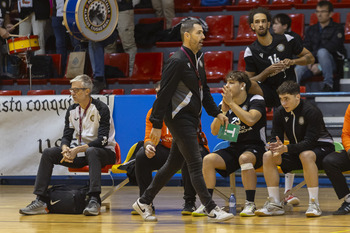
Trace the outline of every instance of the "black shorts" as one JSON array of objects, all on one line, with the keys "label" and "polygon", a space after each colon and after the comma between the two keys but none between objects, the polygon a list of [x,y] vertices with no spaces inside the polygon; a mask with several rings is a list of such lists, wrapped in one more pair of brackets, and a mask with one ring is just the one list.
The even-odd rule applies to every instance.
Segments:
[{"label": "black shorts", "polygon": [[225,162],[226,166],[226,170],[222,170],[216,169],[217,172],[224,177],[228,176],[235,171],[239,169],[240,169],[239,158],[242,153],[246,151],[252,152],[255,156],[256,158],[256,162],[254,166],[255,170],[256,169],[262,166],[262,159],[263,155],[266,151],[265,146],[253,145],[235,145],[234,147],[232,146],[213,152],[217,154],[221,157],[222,157]]},{"label": "black shorts", "polygon": [[263,96],[266,104],[266,107],[276,107],[280,106],[280,100],[278,95],[276,91],[277,88],[274,88],[269,85],[268,85],[264,83],[258,82],[259,85],[263,92]]},{"label": "black shorts", "polygon": [[[284,153],[283,155],[282,153],[282,162],[280,166],[283,172],[286,173],[290,172],[293,170],[298,170],[303,169],[301,161],[300,162],[299,154],[288,153]],[[316,155],[316,164],[319,170],[323,170],[322,160],[323,162],[324,157],[333,152],[334,152],[334,145],[330,144],[330,146],[327,146],[317,147],[312,150]]]}]

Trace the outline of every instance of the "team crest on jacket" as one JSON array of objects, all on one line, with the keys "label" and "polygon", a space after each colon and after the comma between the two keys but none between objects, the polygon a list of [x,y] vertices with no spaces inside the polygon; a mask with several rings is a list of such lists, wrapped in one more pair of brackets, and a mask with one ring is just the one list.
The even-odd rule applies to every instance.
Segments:
[{"label": "team crest on jacket", "polygon": [[300,125],[304,125],[305,121],[304,123],[304,118],[305,117],[301,116],[299,118],[299,123]]},{"label": "team crest on jacket", "polygon": [[277,49],[279,52],[283,52],[285,50],[285,46],[283,44],[279,44],[277,45]]},{"label": "team crest on jacket", "polygon": [[94,115],[91,115],[90,117],[90,121],[93,122],[94,122]]},{"label": "team crest on jacket", "polygon": [[187,64],[189,68],[191,68],[191,64],[188,62]]},{"label": "team crest on jacket", "polygon": [[285,121],[286,123],[289,119],[289,117],[285,117]]}]

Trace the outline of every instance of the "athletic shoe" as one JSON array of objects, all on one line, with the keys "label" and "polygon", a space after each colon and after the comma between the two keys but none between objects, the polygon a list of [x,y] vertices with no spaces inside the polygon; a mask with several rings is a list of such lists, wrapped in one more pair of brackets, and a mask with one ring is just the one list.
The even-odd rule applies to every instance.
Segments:
[{"label": "athletic shoe", "polygon": [[345,201],[344,201],[341,206],[337,211],[333,212],[333,215],[345,215],[349,213],[350,213],[350,203],[349,203]]},{"label": "athletic shoe", "polygon": [[154,216],[152,216],[152,207],[151,203],[150,205],[140,203],[140,198],[137,199],[137,200],[132,206],[141,216],[144,220],[145,221],[149,222],[153,222],[157,221],[157,218]]},{"label": "athletic shoe", "polygon": [[194,212],[196,209],[195,202],[193,201],[185,201],[184,207],[181,213],[183,215],[191,215],[193,211]]},{"label": "athletic shoe", "polygon": [[248,217],[255,216],[256,206],[254,202],[250,202],[246,200],[245,203],[244,209],[241,211],[240,216],[243,217]]},{"label": "athletic shoe", "polygon": [[[139,214],[136,210],[132,210],[131,213],[131,215],[139,215]],[[152,214],[155,214],[155,208],[153,204],[151,204],[152,208]]]},{"label": "athletic shoe", "polygon": [[308,217],[317,217],[321,215],[322,213],[321,208],[320,210],[319,204],[315,202],[314,198],[312,198],[310,204],[309,202],[309,206],[305,214]]},{"label": "athletic shoe", "polygon": [[48,208],[46,203],[38,199],[37,199],[33,201],[28,206],[19,210],[19,213],[22,214],[29,215],[46,214],[49,212]]},{"label": "athletic shoe", "polygon": [[101,206],[97,198],[95,197],[91,197],[91,198],[88,204],[84,210],[83,213],[86,216],[95,216],[99,215],[101,207]]},{"label": "athletic shoe", "polygon": [[298,197],[293,195],[294,194],[291,194],[287,196],[284,200],[285,203],[290,204],[294,206],[296,206],[300,204],[300,201]]},{"label": "athletic shoe", "polygon": [[202,204],[197,208],[198,209],[192,212],[192,216],[196,217],[200,217],[207,216],[207,213],[205,211],[205,206]]},{"label": "athletic shoe", "polygon": [[263,207],[264,208],[259,209],[255,211],[255,215],[260,216],[270,216],[283,215],[285,212],[283,206],[280,204],[275,203],[272,201],[274,201],[273,197],[268,197],[268,201],[266,201]]},{"label": "athletic shoe", "polygon": [[217,206],[212,210],[211,210],[209,214],[208,215],[208,222],[219,222],[228,220],[234,217],[235,216],[231,213],[228,213],[224,211]]}]

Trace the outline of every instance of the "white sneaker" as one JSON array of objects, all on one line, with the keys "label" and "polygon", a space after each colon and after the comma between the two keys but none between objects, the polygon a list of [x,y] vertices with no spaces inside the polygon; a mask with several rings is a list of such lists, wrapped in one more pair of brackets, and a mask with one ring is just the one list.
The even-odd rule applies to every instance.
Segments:
[{"label": "white sneaker", "polygon": [[254,202],[250,202],[246,200],[245,203],[244,209],[241,211],[240,216],[243,217],[248,217],[255,216],[256,206]]},{"label": "white sneaker", "polygon": [[212,209],[208,215],[208,222],[219,222],[228,220],[234,217],[235,216],[231,213],[228,213],[223,210],[217,206],[213,209],[213,211]]},{"label": "white sneaker", "polygon": [[289,195],[284,199],[285,203],[292,204],[290,205],[296,206],[300,204],[300,201],[298,197],[293,195],[294,194],[291,194]]},{"label": "white sneaker", "polygon": [[205,211],[205,207],[202,203],[196,210],[192,212],[192,216],[196,217],[200,217],[207,216],[207,215]]},{"label": "white sneaker", "polygon": [[322,212],[319,206],[319,203],[316,203],[314,198],[312,198],[310,204],[309,202],[309,206],[305,214],[308,217],[317,217],[321,216]]},{"label": "white sneaker", "polygon": [[273,197],[268,197],[268,201],[266,201],[263,207],[264,208],[259,209],[255,211],[255,215],[260,216],[268,216],[283,215],[285,212],[283,206],[280,204],[275,203],[272,201],[274,201]]},{"label": "white sneaker", "polygon": [[149,222],[153,222],[157,221],[157,218],[154,216],[152,216],[152,210],[153,212],[152,205],[143,204],[139,202],[139,197],[137,200],[132,206],[141,216],[144,220],[145,221]]}]

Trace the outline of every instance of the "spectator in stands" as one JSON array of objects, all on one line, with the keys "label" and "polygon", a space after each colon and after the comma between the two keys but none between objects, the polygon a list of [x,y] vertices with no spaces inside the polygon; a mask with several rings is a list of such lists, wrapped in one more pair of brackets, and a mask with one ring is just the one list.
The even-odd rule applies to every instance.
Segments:
[{"label": "spectator in stands", "polygon": [[152,4],[153,8],[155,11],[156,17],[165,17],[166,21],[166,28],[169,29],[171,28],[172,20],[175,17],[174,0],[152,0]]},{"label": "spectator in stands", "polygon": [[[152,124],[149,120],[152,110],[150,109],[146,117],[146,127],[144,143],[143,148],[142,146],[136,154],[135,174],[138,186],[139,186],[140,195],[141,197],[146,189],[150,184],[152,180],[152,171],[160,169],[164,164],[169,156],[172,140],[172,136],[165,124],[163,123],[160,143],[158,145],[154,145],[151,141],[149,135],[152,128]],[[186,163],[185,162],[181,170],[184,187],[184,198],[185,202],[184,207],[182,211],[182,215],[191,215],[196,208],[195,201],[196,203],[196,194],[195,190],[192,185]],[[198,134],[198,141],[199,143],[201,156],[203,157],[209,153],[209,149],[207,144],[207,140],[204,133],[201,130]],[[160,86],[160,82],[156,82],[155,89],[158,93]],[[132,211],[132,214],[138,214],[136,211]],[[152,205],[152,206],[154,210],[154,206]]]},{"label": "spectator in stands", "polygon": [[317,3],[316,14],[318,19],[318,23],[309,27],[306,31],[304,39],[304,45],[313,55],[316,59],[316,64],[305,66],[297,66],[296,69],[297,78],[299,83],[303,82],[312,77],[313,75],[318,74],[322,71],[324,79],[324,85],[321,91],[328,92],[333,90],[333,78],[335,72],[339,72],[343,67],[343,62],[346,57],[346,50],[344,46],[344,29],[342,25],[334,22],[331,18],[333,14],[333,6],[331,2],[327,1],[321,1]]},{"label": "spectator in stands", "polygon": [[[124,51],[129,54],[129,74],[132,74],[135,57],[137,50],[134,34],[134,27],[135,29],[134,20],[134,14],[133,5],[132,1],[126,0],[122,0],[118,3],[119,15],[117,28],[119,36],[121,40]],[[116,45],[117,41],[115,40],[113,43],[105,47],[105,53],[116,53]]]},{"label": "spectator in stands", "polygon": [[[251,28],[257,35],[257,40],[247,47],[245,51],[244,57],[246,64],[246,71],[252,82],[252,86],[249,92],[252,94],[259,94],[263,96],[267,107],[276,107],[280,105],[280,102],[276,90],[285,80],[296,80],[294,69],[294,65],[305,65],[313,63],[314,59],[311,53],[300,44],[300,42],[290,35],[284,34],[285,35],[270,34],[269,30],[271,21],[271,17],[270,13],[267,9],[259,7],[250,11],[249,17],[249,21]],[[299,56],[293,60],[293,55]]]},{"label": "spectator in stands", "polygon": [[[286,14],[282,13],[279,13],[272,18],[272,24],[273,22],[272,28],[274,33],[279,35],[288,34],[292,36],[296,39],[300,41],[299,43],[303,43],[302,42],[301,36],[296,33],[290,30],[292,21],[290,17]],[[294,178],[295,174],[293,173],[286,173],[285,176],[285,193],[292,189],[294,181]],[[295,206],[300,204],[300,201],[298,197],[291,193],[292,194],[288,195],[285,199],[285,202],[292,205],[296,205]]]},{"label": "spectator in stands", "polygon": [[[98,215],[100,211],[101,201],[100,197],[101,189],[101,167],[110,164],[114,164],[116,159],[115,148],[116,143],[114,138],[115,134],[114,126],[108,106],[99,100],[91,98],[92,82],[90,77],[86,75],[79,75],[70,81],[71,85],[70,92],[75,103],[68,108],[65,121],[64,133],[61,142],[61,147],[54,147],[45,149],[41,158],[35,183],[34,194],[38,196],[32,203],[18,212],[27,215],[44,214],[48,213],[47,205],[48,201],[47,190],[51,177],[54,165],[62,165],[68,167],[80,168],[89,165],[90,187],[88,192],[89,200],[87,205],[83,212],[84,215]],[[77,138],[76,147],[71,148],[73,136]]]},{"label": "spectator in stands", "polygon": [[186,160],[192,183],[201,201],[205,206],[208,214],[208,220],[212,222],[224,221],[232,218],[233,215],[227,213],[219,208],[212,199],[205,185],[202,172],[202,160],[198,144],[197,131],[203,106],[210,116],[217,117],[221,123],[227,125],[228,121],[227,117],[220,112],[211,95],[206,80],[203,57],[203,53],[200,51],[204,38],[203,30],[198,20],[188,20],[181,24],[181,33],[183,44],[180,49],[171,56],[168,60],[163,71],[161,82],[161,87],[154,102],[150,120],[153,125],[150,135],[151,142],[155,145],[159,143],[161,135],[161,129],[164,121],[174,138],[171,148],[169,156],[166,162],[158,172],[150,185],[144,192],[142,196],[133,204],[133,208],[140,214],[145,221],[157,221],[156,217],[152,215],[152,202],[156,195],[167,182],[182,166]]},{"label": "spectator in stands", "polygon": [[[253,216],[256,209],[255,202],[254,204],[257,179],[257,177],[254,169],[258,168],[262,166],[262,157],[266,150],[266,114],[265,103],[263,97],[259,95],[248,94],[251,82],[246,73],[239,71],[231,71],[226,76],[226,84],[223,88],[223,99],[220,105],[223,113],[226,113],[230,123],[240,127],[237,142],[231,142],[229,147],[211,153],[203,158],[203,174],[206,185],[210,194],[213,195],[213,191],[215,187],[216,179],[216,171],[226,177],[236,170],[241,169],[242,173],[242,180],[246,195],[245,207],[239,216],[246,217]],[[211,131],[213,135],[217,135],[221,125],[219,120],[216,117],[211,124]],[[204,206],[203,204],[193,214],[203,212]]]},{"label": "spectator in stands", "polygon": [[[305,179],[309,195],[309,206],[305,214],[309,217],[315,217],[320,216],[322,212],[319,206],[318,195],[318,169],[322,169],[322,161],[325,156],[334,151],[333,139],[327,130],[324,122],[322,112],[315,106],[304,100],[300,99],[300,86],[295,82],[290,80],[283,83],[278,87],[277,92],[280,98],[282,106],[278,107],[274,112],[272,135],[270,143],[270,150],[263,155],[263,168],[269,197],[263,208],[256,211],[255,214],[259,216],[284,215],[284,206],[280,203],[279,188],[279,176],[277,166],[278,164],[284,173],[292,172],[292,170],[303,169]],[[289,140],[290,144],[284,145],[284,139],[285,135]]]},{"label": "spectator in stands", "polygon": [[18,6],[20,18],[23,19],[29,17],[26,21],[22,22],[19,26],[19,35],[30,35],[33,30],[33,34],[38,36],[40,50],[35,51],[35,55],[45,54],[45,28],[46,22],[50,16],[50,5],[49,0],[18,0]]},{"label": "spectator in stands", "polygon": [[323,161],[324,170],[329,178],[339,199],[344,198],[344,201],[341,206],[337,211],[333,212],[333,215],[345,215],[350,213],[350,191],[346,180],[342,172],[349,171],[350,169],[350,104],[347,109],[344,117],[344,121],[342,133],[342,143],[345,150],[338,152],[334,152],[326,156]]},{"label": "spectator in stands", "polygon": [[4,72],[3,67],[4,63],[4,59],[3,58],[7,55],[8,51],[7,44],[5,47],[6,42],[3,39],[7,39],[10,35],[9,32],[13,25],[10,22],[10,17],[9,15],[11,7],[11,2],[12,1],[8,0],[6,1],[2,1],[2,4],[0,4],[0,35],[2,39],[1,39],[0,40],[0,76],[2,76]]}]

